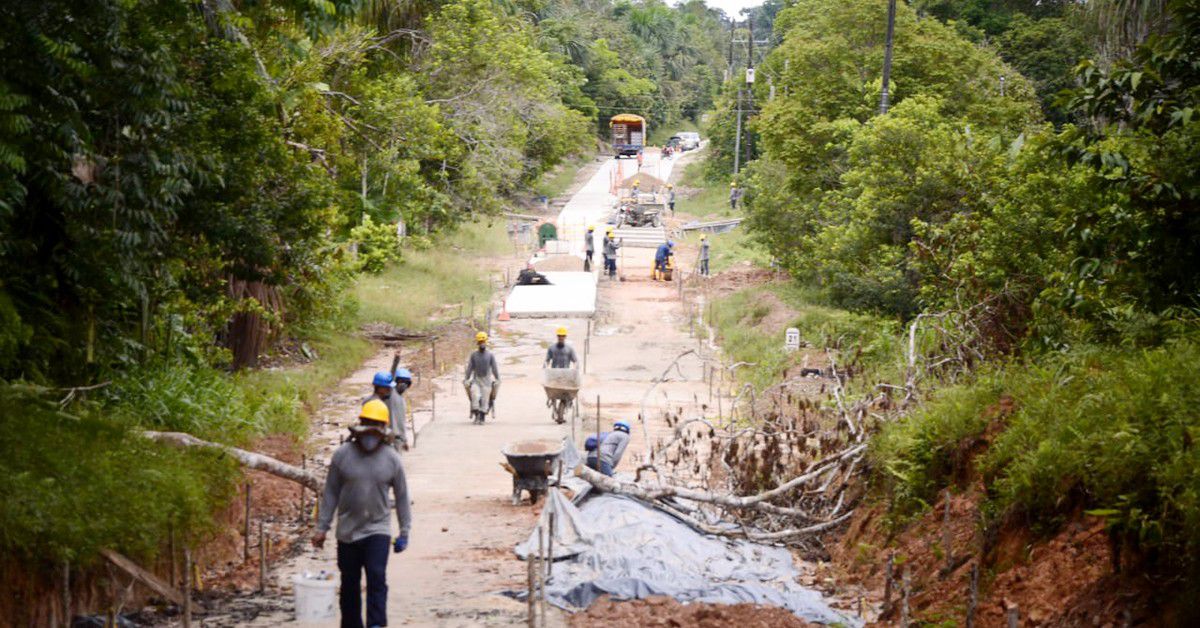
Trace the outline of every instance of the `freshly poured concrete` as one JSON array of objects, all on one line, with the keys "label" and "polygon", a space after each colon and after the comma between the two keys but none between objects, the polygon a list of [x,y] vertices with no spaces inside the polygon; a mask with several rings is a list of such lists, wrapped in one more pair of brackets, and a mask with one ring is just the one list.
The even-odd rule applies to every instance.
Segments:
[{"label": "freshly poured concrete", "polygon": [[591,317],[595,311],[597,284],[595,274],[588,272],[543,272],[552,285],[515,286],[510,292],[507,301],[507,311],[512,318],[565,317]]}]

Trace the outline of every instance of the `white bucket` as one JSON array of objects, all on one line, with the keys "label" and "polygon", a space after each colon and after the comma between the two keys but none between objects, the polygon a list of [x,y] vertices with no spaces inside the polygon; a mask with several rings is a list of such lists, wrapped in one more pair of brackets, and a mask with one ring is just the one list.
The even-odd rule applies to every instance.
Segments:
[{"label": "white bucket", "polygon": [[318,621],[333,619],[338,616],[338,608],[336,597],[338,582],[335,575],[323,571],[317,574],[307,573],[293,577],[294,591],[295,619],[300,622]]}]

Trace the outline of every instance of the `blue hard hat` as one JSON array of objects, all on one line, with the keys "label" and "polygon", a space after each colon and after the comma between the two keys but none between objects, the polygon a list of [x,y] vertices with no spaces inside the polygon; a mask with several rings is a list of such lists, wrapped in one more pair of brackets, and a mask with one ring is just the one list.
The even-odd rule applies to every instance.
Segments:
[{"label": "blue hard hat", "polygon": [[585,442],[585,450],[590,451],[597,449],[597,440],[596,436],[588,436]]},{"label": "blue hard hat", "polygon": [[621,430],[628,434],[631,429],[629,423],[623,420],[614,422],[614,429]]},{"label": "blue hard hat", "polygon": [[669,240],[666,242],[667,246],[673,248],[675,244],[673,241]]},{"label": "blue hard hat", "polygon": [[395,380],[405,380],[411,383],[412,377],[411,373],[408,369],[404,368],[398,368],[395,374]]},{"label": "blue hard hat", "polygon": [[380,387],[386,387],[393,386],[394,382],[392,374],[386,371],[380,371],[375,373],[373,380],[373,386]]}]

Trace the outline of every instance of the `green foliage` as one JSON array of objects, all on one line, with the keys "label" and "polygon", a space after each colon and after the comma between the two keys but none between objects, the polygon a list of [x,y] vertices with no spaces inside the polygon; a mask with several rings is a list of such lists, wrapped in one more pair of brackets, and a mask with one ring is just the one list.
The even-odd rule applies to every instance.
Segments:
[{"label": "green foliage", "polygon": [[400,241],[394,225],[385,222],[381,223],[375,223],[368,214],[362,224],[352,229],[350,235],[351,239],[357,246],[357,267],[366,273],[377,274],[382,271],[389,262],[398,261],[402,256]]},{"label": "green foliage", "polygon": [[[1075,507],[1082,506],[1106,517],[1119,535],[1175,568],[1193,568],[1200,557],[1195,531],[1200,522],[1200,462],[1194,442],[1200,435],[1200,391],[1194,384],[1194,374],[1200,366],[1200,344],[1181,340],[1153,350],[1087,349],[991,369],[973,382],[942,391],[925,408],[901,422],[887,425],[871,453],[883,470],[896,506],[903,511],[920,510],[963,465],[972,464],[984,479],[993,521],[1014,517],[1050,529]],[[991,446],[974,461],[963,456],[991,425]]]},{"label": "green foliage", "polygon": [[0,549],[5,555],[34,563],[58,564],[65,559],[81,566],[91,564],[100,548],[111,548],[144,561],[156,557],[171,529],[183,539],[196,538],[212,528],[211,513],[225,504],[237,470],[231,459],[211,452],[180,450],[158,446],[136,435],[127,425],[87,405],[70,414],[24,389],[0,384],[0,473],[6,480],[0,483]]}]

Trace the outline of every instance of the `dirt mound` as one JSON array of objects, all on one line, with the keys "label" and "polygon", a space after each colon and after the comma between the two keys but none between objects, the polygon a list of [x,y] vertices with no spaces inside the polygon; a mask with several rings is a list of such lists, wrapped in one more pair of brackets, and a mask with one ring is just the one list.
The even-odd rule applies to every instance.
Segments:
[{"label": "dirt mound", "polygon": [[635,181],[639,182],[639,188],[644,191],[649,191],[661,188],[665,188],[667,184],[665,181],[644,173],[638,173],[627,178],[620,182],[618,187],[623,188],[632,188]]},{"label": "dirt mound", "polygon": [[667,597],[654,597],[628,602],[616,602],[606,598],[597,601],[585,612],[572,616],[570,625],[577,628],[608,628],[616,626],[716,628],[736,626],[740,628],[804,628],[817,625],[808,623],[782,608],[757,606],[749,604],[723,605],[695,603],[685,605]]}]

